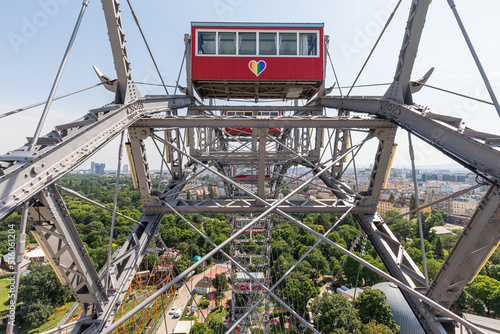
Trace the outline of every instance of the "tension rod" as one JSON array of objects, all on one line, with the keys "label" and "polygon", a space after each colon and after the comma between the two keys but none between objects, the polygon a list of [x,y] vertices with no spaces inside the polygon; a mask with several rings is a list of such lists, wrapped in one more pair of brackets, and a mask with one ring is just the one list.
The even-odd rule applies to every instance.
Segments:
[{"label": "tension rod", "polygon": [[491,85],[482,65],[476,52],[469,37],[461,19],[459,15],[455,5],[454,0],[447,0],[451,8],[467,44],[476,64],[484,82],[490,96],[498,114],[500,117],[500,105],[493,90]]},{"label": "tension rod", "polygon": [[89,0],[83,0],[82,7],[76,23],[71,37],[66,50],[58,71],[48,98],[41,117],[31,142],[28,148],[28,151],[32,151],[36,145],[50,108],[52,102],[63,72],[66,64],[69,57],[69,54],[76,38],[82,19],[89,2]]}]

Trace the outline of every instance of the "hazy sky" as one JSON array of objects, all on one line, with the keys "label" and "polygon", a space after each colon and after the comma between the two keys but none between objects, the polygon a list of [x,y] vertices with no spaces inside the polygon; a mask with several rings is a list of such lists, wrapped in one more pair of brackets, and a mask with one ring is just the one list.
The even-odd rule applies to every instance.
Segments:
[{"label": "hazy sky", "polygon": [[[265,1],[219,0],[175,1],[131,1],[166,83],[173,85],[178,74],[184,49],[183,37],[189,30],[191,21],[296,22],[324,22],[326,34],[330,36],[330,50],[341,86],[352,83],[397,1],[355,0],[304,1],[288,0]],[[73,29],[82,1],[56,0],[34,1],[0,1],[0,8],[0,93],[0,114],[46,99]],[[430,7],[425,28],[414,69],[413,79],[419,79],[431,66],[436,68],[428,84],[489,100],[483,84],[446,0],[434,0]],[[97,65],[105,75],[115,78],[115,73],[100,1],[91,0],[56,95],[80,89],[98,82],[91,65]],[[465,1],[456,0],[457,7],[496,92],[500,95],[500,19],[500,2],[492,0]],[[463,117],[467,125],[486,132],[499,133],[500,120],[493,107],[425,88],[413,97],[416,103],[430,107],[434,112]],[[358,83],[367,84],[391,82],[393,76],[411,1],[404,0]],[[112,101],[114,94],[100,87],[75,96],[54,102],[43,132],[47,134],[55,125],[74,120],[88,111]],[[122,0],[121,7],[134,81],[158,83],[158,78],[126,2]],[[21,146],[34,132],[42,107],[0,119],[0,154]],[[451,161],[425,144],[416,141],[418,166],[445,164]],[[118,142],[114,141],[82,165],[88,169],[91,161],[107,162],[107,169],[115,169]],[[399,146],[395,165],[406,164],[408,153],[405,131],[400,130],[397,139]],[[383,95],[383,88],[354,90],[354,95]],[[371,164],[375,146],[367,148],[367,154],[359,157],[359,164]],[[162,90],[140,86],[142,94],[162,94]],[[335,82],[329,65],[327,75],[327,87]],[[181,84],[185,85],[184,70],[181,77]]]}]

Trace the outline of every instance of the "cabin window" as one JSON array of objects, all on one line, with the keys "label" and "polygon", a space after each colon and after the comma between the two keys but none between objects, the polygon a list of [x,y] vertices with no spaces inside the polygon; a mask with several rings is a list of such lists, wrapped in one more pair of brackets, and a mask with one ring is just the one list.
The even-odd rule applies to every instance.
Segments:
[{"label": "cabin window", "polygon": [[297,34],[295,33],[280,33],[279,36],[279,54],[282,55],[297,55]]},{"label": "cabin window", "polygon": [[279,32],[275,32],[262,30],[258,31],[231,31],[225,30],[215,31],[197,31],[197,54],[202,55],[229,55],[252,56],[256,55],[267,56],[318,56],[319,40],[317,31],[312,32],[294,32],[290,30]]},{"label": "cabin window", "polygon": [[214,32],[198,32],[198,54],[215,54],[216,52],[216,33]]},{"label": "cabin window", "polygon": [[218,37],[218,54],[221,54],[236,55],[236,33],[234,32],[219,32]]},{"label": "cabin window", "polygon": [[313,56],[317,55],[317,34],[315,33],[299,33],[299,55],[304,55]]},{"label": "cabin window", "polygon": [[277,38],[276,40],[277,34],[275,33],[261,33],[263,32],[259,33],[259,54],[262,55],[276,55],[277,53]]},{"label": "cabin window", "polygon": [[255,55],[256,53],[256,33],[245,32],[241,32],[238,34],[239,42],[239,47],[238,54],[243,55]]}]

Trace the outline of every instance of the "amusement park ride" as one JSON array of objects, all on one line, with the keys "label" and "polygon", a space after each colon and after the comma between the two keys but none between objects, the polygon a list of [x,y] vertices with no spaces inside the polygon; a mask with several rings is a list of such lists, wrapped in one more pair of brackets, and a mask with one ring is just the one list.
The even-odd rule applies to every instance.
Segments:
[{"label": "amusement park ride", "polygon": [[[429,77],[411,82],[412,71],[430,0],[413,0],[393,81],[385,95],[372,97],[330,96],[324,84],[327,59],[328,37],[323,35],[323,24],[192,23],[191,35],[185,35],[187,86],[179,95],[140,96],[132,77],[118,0],[102,0],[116,72],[116,81],[100,75],[106,87],[116,93],[113,103],[91,110],[78,120],[58,126],[45,136],[36,135],[24,146],[0,156],[0,220],[22,206],[24,212],[17,252],[24,250],[26,220],[30,220],[33,232],[63,284],[69,287],[83,312],[80,318],[63,326],[75,333],[112,333],[141,309],[153,302],[206,260],[218,252],[230,261],[234,289],[241,293],[254,295],[252,307],[237,314],[234,307],[230,333],[238,326],[247,330],[252,326],[252,311],[263,299],[276,301],[311,332],[320,333],[275,293],[277,284],[269,279],[269,257],[273,214],[283,217],[397,285],[426,333],[454,333],[457,322],[476,332],[481,330],[448,310],[464,288],[477,274],[500,242],[500,151],[500,136],[470,129],[458,118],[440,114],[414,103],[413,96]],[[399,128],[423,140],[477,175],[490,187],[435,279],[429,281],[405,250],[377,212],[377,202],[387,179],[395,149],[395,135]],[[114,138],[124,136],[134,182],[142,197],[144,212],[125,243],[109,260],[104,278],[98,276],[55,184],[59,179],[77,167]],[[231,237],[218,245],[190,224],[196,232],[204,236],[213,249],[200,260],[115,321],[142,259],[158,231],[163,215],[182,214],[231,214]],[[294,215],[303,213],[350,213],[356,218],[361,232],[371,241],[388,270],[388,275],[299,221]],[[343,181],[344,173],[362,146],[369,141],[378,142],[369,187],[365,192],[352,189]],[[227,199],[185,199],[185,185],[205,170],[222,180]],[[163,160],[169,172],[163,189],[153,189],[146,153],[147,139],[165,146]],[[262,258],[262,269],[250,272],[244,252],[238,252],[247,238],[260,240],[267,250]],[[333,195],[333,199],[292,199],[293,195],[316,179],[321,180]],[[306,180],[284,198],[277,195],[289,182],[288,171],[295,166],[307,167]],[[242,104],[213,105],[212,99],[246,101]],[[351,132],[364,135],[360,143],[352,143]],[[264,100],[284,101],[282,105],[256,104]],[[500,108],[485,76],[484,78],[498,112]],[[264,320],[269,324],[269,310],[267,305]],[[460,23],[453,1],[448,1]],[[83,1],[82,16],[88,1]],[[229,245],[230,255],[223,251]],[[472,45],[463,31],[474,55]]]}]

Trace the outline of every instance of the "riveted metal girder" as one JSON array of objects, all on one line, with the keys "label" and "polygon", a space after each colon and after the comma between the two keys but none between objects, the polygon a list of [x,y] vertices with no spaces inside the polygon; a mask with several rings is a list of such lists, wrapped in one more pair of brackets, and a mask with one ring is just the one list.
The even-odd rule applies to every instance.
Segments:
[{"label": "riveted metal girder", "polygon": [[411,4],[410,11],[404,35],[403,41],[398,59],[396,71],[393,83],[385,95],[385,97],[391,100],[394,100],[400,103],[412,104],[411,86],[410,82],[412,72],[424,26],[427,13],[431,0],[413,0]]},{"label": "riveted metal girder", "polygon": [[90,124],[86,124],[73,131],[65,137],[60,142],[44,146],[35,152],[25,152],[23,147],[6,155],[0,157],[0,162],[9,161],[10,166],[2,171],[4,175],[0,176],[0,221],[25,201],[81,164],[87,159],[138,119],[145,114],[170,110],[171,107],[185,107],[193,103],[192,98],[164,96],[164,97],[144,98],[128,105],[110,105],[99,109],[93,110],[89,113],[89,119],[94,119]]},{"label": "riveted metal girder", "polygon": [[102,312],[105,304],[108,300],[101,282],[66,207],[56,187],[52,185],[38,193],[29,209],[29,216],[32,232],[36,239],[40,244],[50,263],[64,286],[68,286],[76,300],[80,305],[84,313],[84,316]]},{"label": "riveted metal girder", "polygon": [[395,128],[394,124],[386,120],[372,116],[327,116],[323,115],[319,116],[304,115],[290,116],[284,116],[269,118],[258,117],[199,115],[178,116],[172,115],[166,116],[148,116],[140,119],[134,123],[133,127],[145,127],[159,129],[181,127],[187,128],[210,127],[222,128],[227,127],[271,128],[324,128],[347,129]]},{"label": "riveted metal girder", "polygon": [[70,288],[72,293],[84,312],[79,323],[75,327],[71,333],[97,333],[103,328],[111,324],[127,290],[152,239],[158,230],[163,214],[142,215],[123,246],[115,254],[110,265],[110,288],[106,296],[101,279],[98,275],[83,244],[66,207],[55,185],[53,185],[44,189],[35,196],[29,209],[29,219],[31,220],[33,233],[43,250],[62,283]]},{"label": "riveted metal girder", "polygon": [[340,108],[352,111],[377,115],[387,119],[406,129],[462,165],[479,175],[488,176],[500,182],[500,151],[465,133],[461,133],[460,129],[427,116],[429,110],[423,107],[404,105],[380,98],[346,97],[329,97],[319,99],[315,102],[325,107],[334,108]]}]

